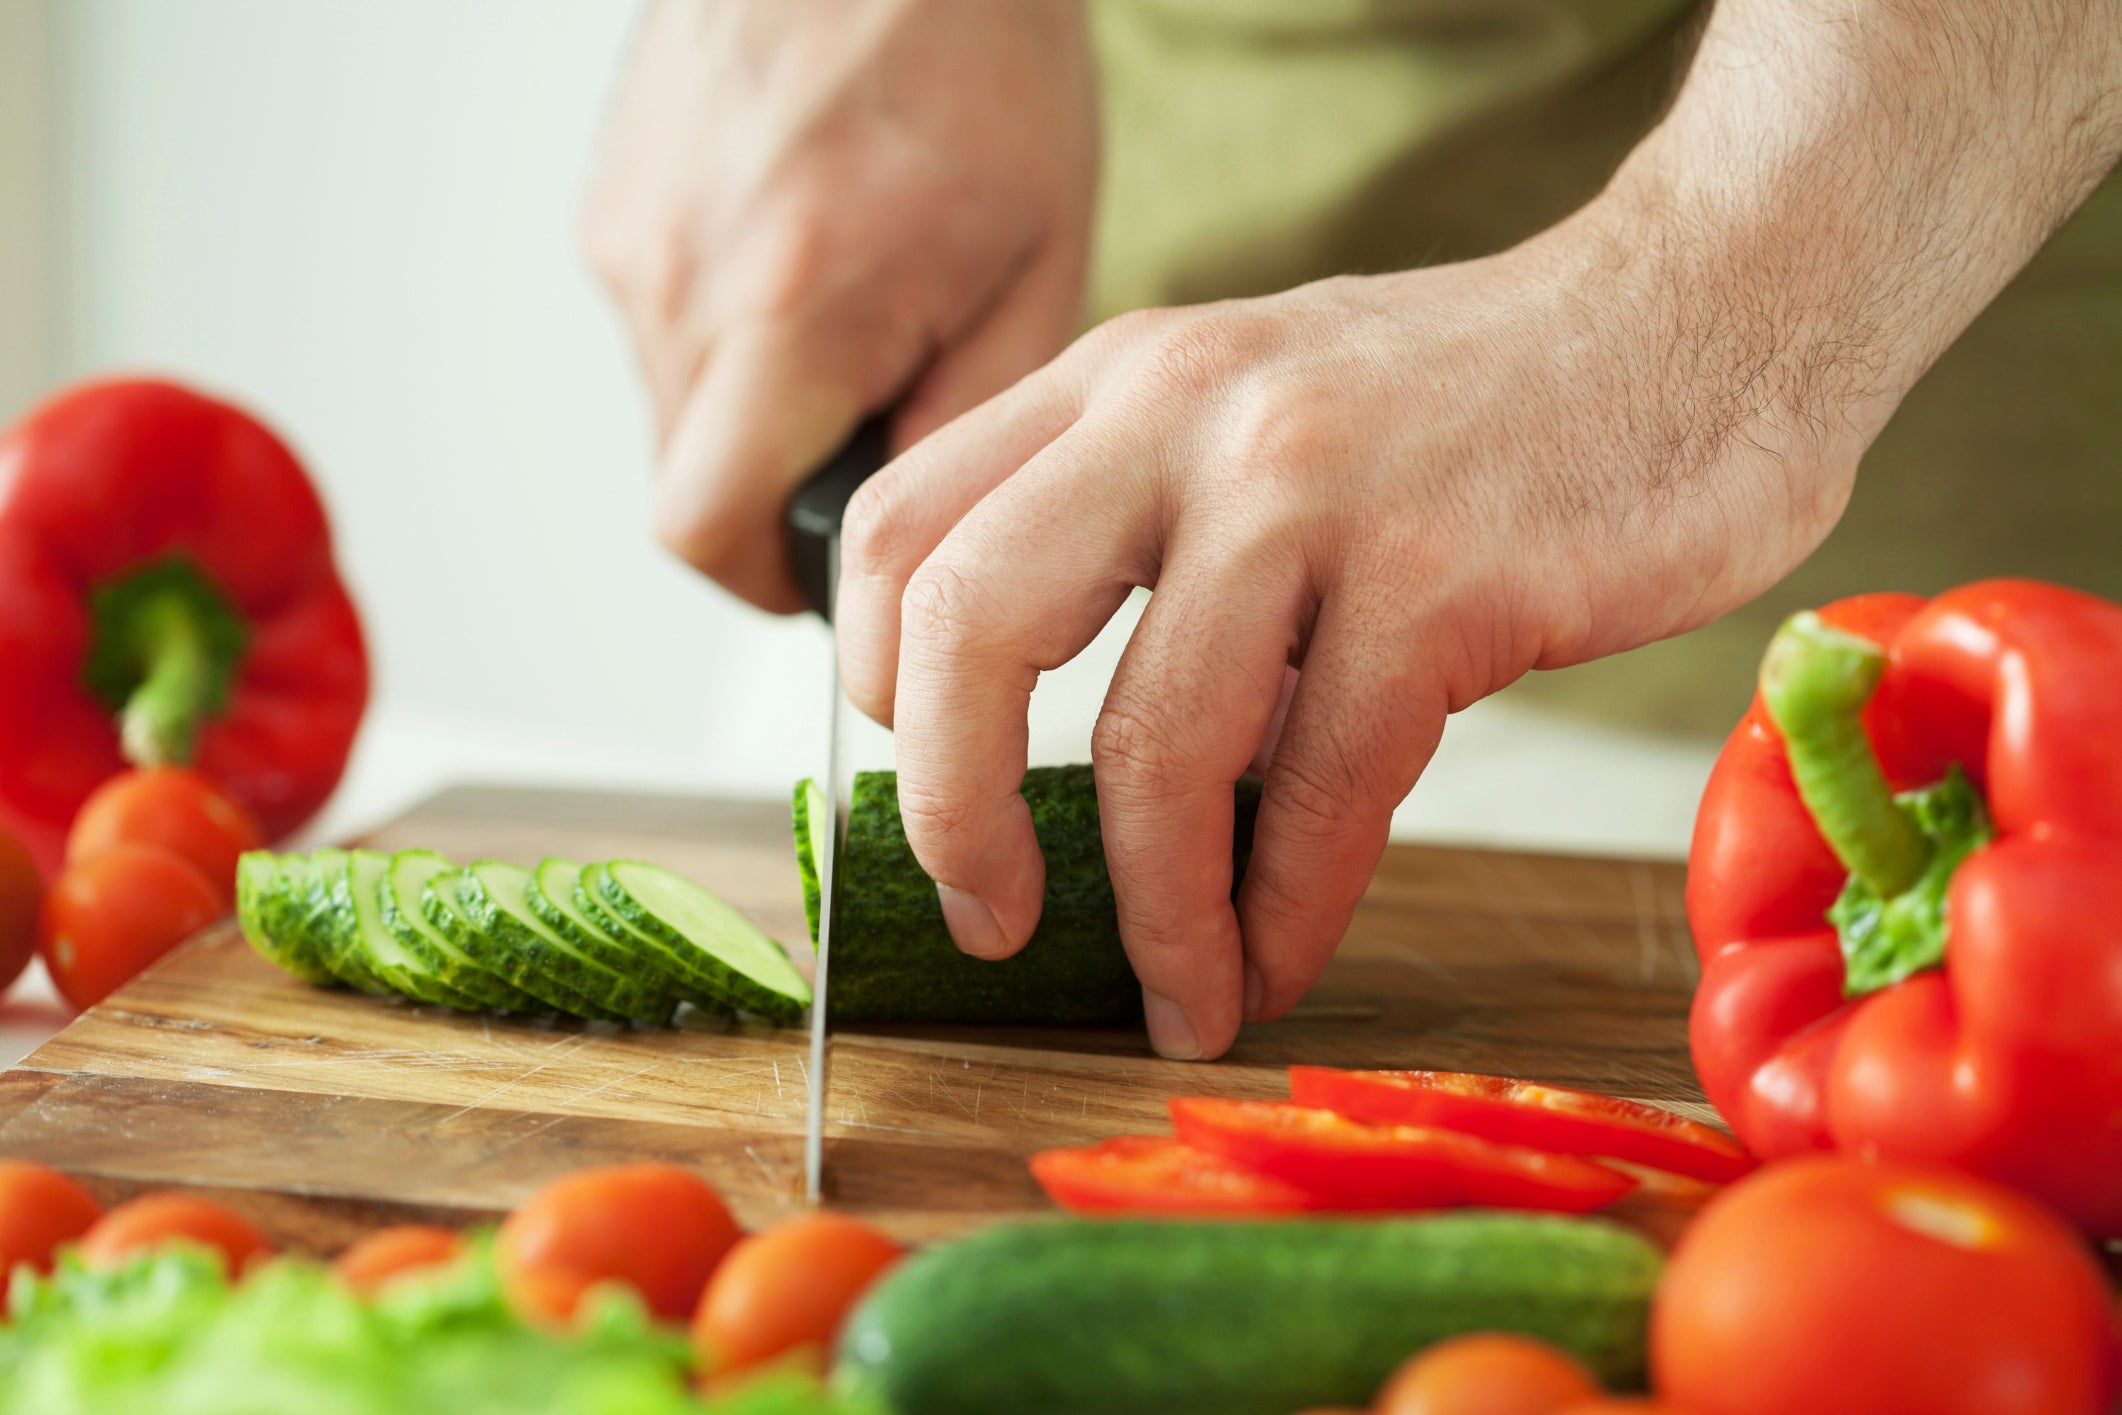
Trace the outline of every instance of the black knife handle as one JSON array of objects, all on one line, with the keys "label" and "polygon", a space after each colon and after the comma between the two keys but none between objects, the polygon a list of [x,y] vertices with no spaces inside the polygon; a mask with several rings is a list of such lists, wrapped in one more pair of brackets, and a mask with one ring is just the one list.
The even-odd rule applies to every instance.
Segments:
[{"label": "black knife handle", "polygon": [[842,446],[793,495],[785,512],[791,569],[808,606],[830,623],[832,616],[830,573],[833,548],[841,529],[847,506],[856,489],[889,461],[890,411],[885,411],[865,420]]}]

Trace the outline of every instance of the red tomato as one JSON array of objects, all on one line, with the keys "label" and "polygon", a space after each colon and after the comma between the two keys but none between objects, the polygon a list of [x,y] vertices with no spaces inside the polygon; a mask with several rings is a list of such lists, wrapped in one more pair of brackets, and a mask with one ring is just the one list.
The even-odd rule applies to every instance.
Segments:
[{"label": "red tomato", "polygon": [[1290,1067],[1291,1099],[1295,1104],[1322,1108],[1368,1124],[1429,1126],[1561,1154],[1610,1157],[1678,1175],[1715,1182],[1733,1180],[1754,1168],[1754,1161],[1735,1139],[1712,1127],[1655,1106],[1583,1091],[1500,1077],[1435,1071],[1347,1071],[1305,1066]]},{"label": "red tomato", "polygon": [[1605,1397],[1563,1407],[1553,1415],[1688,1415],[1678,1407],[1650,1399],[1634,1397]]},{"label": "red tomato", "polygon": [[0,828],[0,992],[4,992],[19,977],[34,952],[38,917],[44,892],[39,872],[27,849],[9,832]]},{"label": "red tomato", "polygon": [[123,844],[61,870],[44,902],[39,924],[39,948],[59,992],[79,1010],[94,1005],[195,932],[220,917],[226,907],[210,882],[189,862],[161,848]]},{"label": "red tomato", "polygon": [[814,1355],[819,1370],[844,1318],[864,1292],[904,1255],[899,1245],[867,1225],[842,1215],[822,1211],[792,1219],[737,1242],[710,1278],[692,1324],[692,1338],[703,1368],[723,1372],[740,1370],[795,1353]]},{"label": "red tomato", "polygon": [[4,1297],[10,1275],[18,1264],[28,1263],[40,1272],[49,1272],[57,1248],[89,1232],[103,1212],[91,1195],[72,1179],[43,1166],[20,1161],[0,1161],[0,1297]]},{"label": "red tomato", "polygon": [[246,1219],[211,1201],[183,1194],[152,1194],[126,1202],[108,1212],[90,1228],[78,1247],[83,1260],[93,1267],[112,1267],[128,1256],[175,1242],[188,1242],[218,1252],[228,1272],[239,1275],[274,1251],[266,1240]]},{"label": "red tomato", "polygon": [[1166,1136],[1125,1136],[1092,1146],[1048,1150],[1034,1154],[1029,1161],[1033,1177],[1055,1202],[1072,1211],[1182,1215],[1255,1215],[1300,1212],[1322,1208],[1322,1200],[1299,1188]]},{"label": "red tomato", "polygon": [[653,1314],[676,1322],[690,1319],[711,1273],[742,1233],[715,1191],[689,1171],[667,1164],[646,1163],[582,1170],[550,1183],[510,1215],[500,1227],[496,1252],[504,1286],[512,1303],[524,1316],[557,1324],[570,1323],[583,1296],[600,1283],[617,1282],[633,1287]]},{"label": "red tomato", "polygon": [[1659,1287],[1652,1315],[1651,1361],[1659,1396],[1696,1415],[1874,1415],[1902,1410],[1934,1415],[2094,1415],[2103,1407],[2110,1299],[2100,1271],[2076,1234],[2031,1201],[1983,1180],[1954,1172],[1909,1166],[1870,1166],[1845,1157],[1814,1156],[1776,1164],[1719,1195],[1683,1233]]},{"label": "red tomato", "polygon": [[72,824],[66,845],[66,861],[77,864],[122,843],[158,846],[192,863],[217,888],[225,905],[233,897],[236,857],[262,844],[258,828],[247,812],[199,773],[180,767],[155,767],[125,772],[109,778],[84,801]]},{"label": "red tomato", "polygon": [[360,1296],[373,1296],[402,1276],[450,1264],[462,1254],[465,1242],[457,1232],[435,1226],[407,1224],[383,1228],[363,1236],[340,1252],[332,1265],[335,1276],[348,1288]]},{"label": "red tomato", "polygon": [[1633,1180],[1594,1162],[1422,1127],[1364,1125],[1323,1110],[1284,1103],[1179,1097],[1169,1104],[1180,1140],[1330,1199],[1333,1207],[1357,1209],[1413,1209],[1463,1204],[1585,1213],[1609,1204],[1633,1187]]},{"label": "red tomato", "polygon": [[1411,1357],[1383,1387],[1371,1406],[1376,1415],[1544,1415],[1601,1393],[1597,1380],[1574,1358],[1543,1341],[1505,1333],[1478,1333],[1440,1341]]}]

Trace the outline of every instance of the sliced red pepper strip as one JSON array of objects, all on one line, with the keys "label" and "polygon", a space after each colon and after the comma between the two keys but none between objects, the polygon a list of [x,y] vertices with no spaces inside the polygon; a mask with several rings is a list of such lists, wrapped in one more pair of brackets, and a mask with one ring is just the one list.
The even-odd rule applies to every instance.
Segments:
[{"label": "sliced red pepper strip", "polygon": [[1205,1098],[1176,1098],[1169,1103],[1175,1129],[1181,1141],[1322,1196],[1341,1209],[1416,1209],[1468,1205],[1581,1213],[1605,1207],[1635,1187],[1633,1179],[1595,1162],[1428,1127],[1365,1125],[1325,1110],[1286,1103]]},{"label": "sliced red pepper strip", "polygon": [[1585,1091],[1493,1076],[1420,1070],[1348,1071],[1306,1066],[1290,1067],[1291,1099],[1296,1105],[1322,1108],[1364,1123],[1438,1127],[1490,1140],[1569,1155],[1613,1158],[1678,1175],[1722,1184],[1753,1169],[1754,1161],[1737,1141],[1716,1129],[1655,1106]]},{"label": "sliced red pepper strip", "polygon": [[1060,1206],[1080,1213],[1130,1213],[1184,1216],[1253,1216],[1304,1212],[1324,1207],[1324,1201],[1298,1188],[1164,1136],[1124,1136],[1086,1147],[1051,1149],[1034,1154],[1029,1161],[1033,1177]]},{"label": "sliced red pepper strip", "polygon": [[337,573],[323,505],[301,465],[275,435],[240,410],[165,382],[115,381],[74,388],[36,409],[0,439],[0,828],[17,834],[47,872],[56,867],[72,815],[94,787],[135,761],[191,764],[252,813],[269,840],[286,835],[322,805],[341,775],[367,700],[369,667],[358,618]]}]

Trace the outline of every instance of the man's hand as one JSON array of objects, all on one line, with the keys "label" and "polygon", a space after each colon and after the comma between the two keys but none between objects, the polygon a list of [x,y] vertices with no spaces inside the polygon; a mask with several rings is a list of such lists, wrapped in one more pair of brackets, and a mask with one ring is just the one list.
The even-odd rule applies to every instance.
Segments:
[{"label": "man's hand", "polygon": [[[1524,673],[1618,651],[1702,624],[1770,585],[1825,535],[1846,501],[1859,456],[1910,384],[2094,185],[2122,143],[2114,81],[2122,18],[2076,0],[2004,8],[1895,0],[1725,0],[1678,106],[1599,202],[1552,232],[1494,259],[1403,275],[1330,281],[1266,299],[1125,317],[1092,332],[1046,369],[941,430],[867,485],[850,508],[838,616],[843,675],[857,704],[897,728],[901,812],[961,947],[990,958],[1021,948],[1039,918],[1045,871],[1021,797],[1027,699],[1039,674],[1079,653],[1135,585],[1156,590],[1115,676],[1093,739],[1106,851],[1155,1046],[1171,1057],[1220,1055],[1241,1022],[1286,1012],[1326,964],[1383,850],[1390,813],[1427,762],[1447,715]],[[1302,671],[1269,761],[1251,863],[1235,908],[1229,898],[1233,785],[1269,730],[1289,665]]]},{"label": "man's hand", "polygon": [[789,493],[873,410],[902,396],[893,439],[901,448],[1040,365],[1065,344],[1080,322],[1097,144],[1091,70],[1079,0],[657,0],[649,12],[613,112],[585,210],[583,244],[630,325],[654,403],[662,455],[655,519],[659,538],[676,553],[754,603],[781,610],[799,608],[778,522]]}]

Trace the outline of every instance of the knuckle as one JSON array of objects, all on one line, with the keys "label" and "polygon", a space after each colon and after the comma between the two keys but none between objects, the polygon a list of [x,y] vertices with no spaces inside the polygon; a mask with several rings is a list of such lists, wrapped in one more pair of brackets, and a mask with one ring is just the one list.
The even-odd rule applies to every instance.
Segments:
[{"label": "knuckle", "polygon": [[948,655],[957,656],[969,649],[977,633],[981,596],[971,579],[954,565],[939,557],[931,557],[909,580],[901,601],[902,635],[909,641]]},{"label": "knuckle", "polygon": [[932,791],[906,784],[902,777],[899,798],[901,819],[910,840],[921,842],[926,849],[948,851],[958,842],[970,839],[978,813],[964,802],[955,802]]},{"label": "knuckle", "polygon": [[843,233],[828,203],[808,200],[794,202],[773,224],[764,259],[748,301],[755,313],[770,322],[789,322],[813,307],[842,265],[840,245]]},{"label": "knuckle", "polygon": [[1361,774],[1345,752],[1332,744],[1301,757],[1275,761],[1266,789],[1284,829],[1306,842],[1325,842],[1336,838],[1353,825],[1365,796]]},{"label": "knuckle", "polygon": [[1225,459],[1233,472],[1247,479],[1277,486],[1288,480],[1308,480],[1318,471],[1331,465],[1338,454],[1336,420],[1324,412],[1315,400],[1281,385],[1260,385],[1250,390],[1237,402],[1224,435]]},{"label": "knuckle", "polygon": [[1091,753],[1094,770],[1101,789],[1126,797],[1154,796],[1178,786],[1183,768],[1184,754],[1169,727],[1134,704],[1109,701],[1099,714],[1092,732]]},{"label": "knuckle", "polygon": [[880,477],[862,484],[848,503],[842,528],[842,561],[848,573],[876,576],[891,573],[917,561],[921,548],[915,545],[917,528],[921,523],[920,508],[902,495],[896,494],[889,479]]}]

